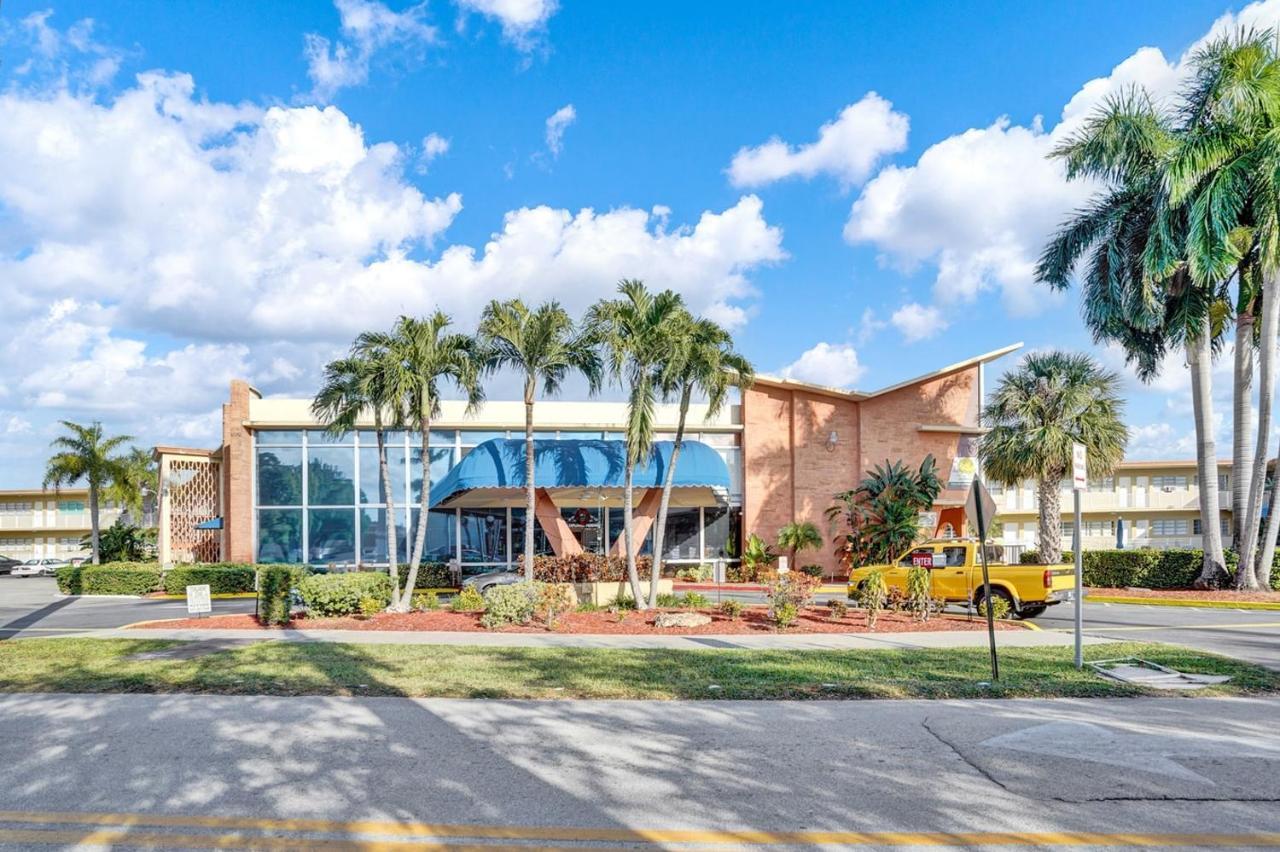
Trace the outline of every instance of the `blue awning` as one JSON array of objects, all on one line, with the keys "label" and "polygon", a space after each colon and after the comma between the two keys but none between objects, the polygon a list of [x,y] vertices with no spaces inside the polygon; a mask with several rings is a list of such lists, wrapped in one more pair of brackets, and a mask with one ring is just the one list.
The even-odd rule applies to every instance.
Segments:
[{"label": "blue awning", "polygon": [[223,529],[223,517],[215,517],[211,519],[197,523],[194,528],[198,530],[218,530]]},{"label": "blue awning", "polygon": [[[550,491],[594,489],[598,499],[619,494],[624,487],[626,448],[623,440],[535,440],[535,484]],[[476,498],[520,495],[525,489],[525,441],[521,439],[495,439],[479,444],[430,489],[431,507],[457,503],[462,496],[476,491]],[[725,502],[730,486],[730,474],[724,460],[714,449],[698,441],[685,440],[676,463],[673,486],[678,489],[695,489],[699,492],[693,505]],[[636,467],[633,484],[637,490],[658,487],[663,484],[674,447],[673,441],[656,441],[646,462]]]}]

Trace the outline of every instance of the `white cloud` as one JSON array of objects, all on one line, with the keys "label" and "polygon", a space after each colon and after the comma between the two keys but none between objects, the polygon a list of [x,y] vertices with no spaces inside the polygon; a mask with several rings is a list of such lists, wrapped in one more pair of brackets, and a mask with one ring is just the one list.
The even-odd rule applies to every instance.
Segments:
[{"label": "white cloud", "polygon": [[778,372],[783,377],[833,387],[845,388],[852,387],[861,377],[866,369],[860,364],[854,346],[847,344],[834,344],[820,342]]},{"label": "white cloud", "polygon": [[940,333],[949,326],[939,309],[913,302],[903,305],[891,315],[890,321],[897,330],[902,333],[907,343],[911,343],[930,338]]},{"label": "white cloud", "polygon": [[327,101],[341,89],[364,84],[368,79],[371,62],[379,51],[392,46],[414,49],[434,43],[437,37],[435,28],[424,22],[425,4],[412,5],[402,12],[395,12],[376,0],[333,0],[340,16],[341,39],[333,41],[314,32],[304,36],[304,51],[313,88],[309,98],[322,102]]},{"label": "white cloud", "polygon": [[558,110],[545,120],[545,135],[546,147],[554,159],[559,156],[563,147],[563,137],[566,130],[577,118],[576,110],[571,103]]},{"label": "white cloud", "polygon": [[477,13],[496,21],[501,25],[504,37],[524,52],[531,50],[537,43],[537,35],[544,30],[547,22],[558,8],[558,0],[455,0],[464,11]]},{"label": "white cloud", "polygon": [[758,187],[791,177],[811,178],[819,174],[835,176],[845,188],[863,181],[884,156],[905,150],[909,125],[908,116],[893,110],[891,103],[870,91],[860,100],[845,107],[836,119],[820,127],[817,142],[798,146],[791,146],[776,136],[760,146],[739,149],[727,170],[731,183],[738,187]]},{"label": "white cloud", "polygon": [[426,173],[431,162],[448,152],[450,145],[450,140],[433,132],[424,137],[421,144],[421,149],[418,159],[417,171],[422,174]]},{"label": "white cloud", "polygon": [[874,309],[867,307],[863,312],[860,319],[857,336],[857,341],[860,346],[864,346],[868,343],[881,331],[888,326],[888,322],[878,318]]},{"label": "white cloud", "polygon": [[31,422],[25,418],[19,415],[11,415],[6,421],[4,430],[5,434],[20,434],[30,432],[32,427]]},{"label": "white cloud", "polygon": [[45,83],[54,78],[59,86],[92,89],[107,85],[116,75],[125,56],[124,51],[99,43],[94,37],[95,21],[90,18],[79,19],[63,31],[49,25],[53,13],[51,9],[30,13],[13,26],[0,19],[0,46],[18,42],[29,50],[28,57],[12,69],[18,79],[38,78]]}]

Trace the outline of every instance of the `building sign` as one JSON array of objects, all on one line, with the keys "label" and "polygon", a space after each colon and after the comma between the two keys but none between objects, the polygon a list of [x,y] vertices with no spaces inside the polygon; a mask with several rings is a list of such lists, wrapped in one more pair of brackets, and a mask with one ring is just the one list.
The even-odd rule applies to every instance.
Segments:
[{"label": "building sign", "polygon": [[926,551],[917,551],[912,553],[912,563],[913,567],[919,567],[932,568],[934,564],[933,553]]},{"label": "building sign", "polygon": [[918,520],[918,527],[928,535],[931,536],[936,529],[938,524],[939,514],[937,511],[924,511],[919,513]]},{"label": "building sign", "polygon": [[962,436],[958,443],[957,455],[953,462],[947,485],[948,489],[967,489],[976,477],[978,468],[977,449],[977,439],[972,436]]},{"label": "building sign", "polygon": [[1087,488],[1087,448],[1082,444],[1077,442],[1073,444],[1072,460],[1073,474],[1073,488],[1076,490],[1083,490]]},{"label": "building sign", "polygon": [[211,613],[211,590],[209,585],[190,585],[186,587],[187,607],[189,614],[204,614]]}]

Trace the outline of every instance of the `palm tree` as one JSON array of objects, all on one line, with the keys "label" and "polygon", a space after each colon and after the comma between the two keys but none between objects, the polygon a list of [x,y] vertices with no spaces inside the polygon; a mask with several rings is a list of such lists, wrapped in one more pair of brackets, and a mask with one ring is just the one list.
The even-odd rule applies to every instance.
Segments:
[{"label": "palm tree", "polygon": [[379,466],[379,483],[383,501],[388,552],[389,573],[393,580],[392,606],[398,605],[400,596],[398,580],[398,538],[396,534],[394,501],[386,450],[386,424],[388,411],[395,420],[394,406],[386,396],[387,349],[363,333],[353,344],[350,355],[333,361],[326,365],[322,384],[312,403],[312,412],[331,435],[340,436],[352,431],[365,411],[372,411]]},{"label": "palm tree", "polygon": [[1090,476],[1107,476],[1122,459],[1129,432],[1122,421],[1123,403],[1119,393],[1119,376],[1102,369],[1088,356],[1057,351],[1029,354],[1001,380],[983,412],[983,421],[991,430],[980,440],[979,455],[986,477],[1010,486],[1030,477],[1038,480],[1039,512],[1039,554],[1042,564],[1054,564],[1062,559],[1060,485],[1071,466],[1073,443],[1083,443],[1087,449]]},{"label": "palm tree", "polygon": [[82,481],[88,484],[91,529],[90,540],[93,564],[100,564],[99,498],[103,491],[114,483],[126,479],[128,472],[125,460],[113,453],[133,438],[127,435],[105,437],[101,422],[95,421],[87,426],[64,420],[60,421],[69,433],[55,438],[51,445],[57,452],[48,459],[43,484],[46,488],[51,485],[56,489]]},{"label": "palm tree", "polygon": [[1217,586],[1227,577],[1220,526],[1210,371],[1213,348],[1218,337],[1212,320],[1222,295],[1219,287],[1197,285],[1186,258],[1187,210],[1171,202],[1165,182],[1165,166],[1185,140],[1185,133],[1159,111],[1146,92],[1136,87],[1104,103],[1072,137],[1056,148],[1052,155],[1065,161],[1068,179],[1090,179],[1104,183],[1104,190],[1065,224],[1044,249],[1037,270],[1038,279],[1059,290],[1068,288],[1081,261],[1082,312],[1096,342],[1117,342],[1144,383],[1157,377],[1166,353],[1183,348],[1191,374],[1204,557],[1198,585]]},{"label": "palm tree", "polygon": [[930,509],[942,488],[934,456],[926,456],[917,470],[913,470],[900,461],[877,464],[856,488],[834,495],[835,503],[825,511],[826,516],[833,525],[842,522],[846,530],[839,540],[837,552],[842,562],[850,569],[864,565],[892,563],[915,543],[920,534],[919,514]]},{"label": "palm tree", "polygon": [[492,300],[482,313],[478,337],[489,353],[492,368],[510,367],[524,374],[526,509],[524,531],[523,560],[526,581],[534,581],[535,492],[534,407],[539,384],[546,395],[555,395],[570,372],[578,372],[586,376],[591,396],[598,392],[603,368],[597,349],[589,335],[576,328],[571,318],[558,302],[552,301],[531,310],[518,298],[503,302]]},{"label": "palm tree", "polygon": [[732,348],[732,337],[727,331],[711,320],[693,317],[682,308],[672,317],[673,325],[678,326],[670,337],[673,345],[659,376],[659,385],[664,396],[678,399],[678,417],[675,442],[665,473],[654,535],[654,551],[651,569],[650,606],[656,606],[658,581],[660,577],[664,548],[665,529],[675,472],[684,439],[687,417],[693,394],[697,392],[707,398],[705,419],[709,420],[719,414],[727,400],[729,388],[734,385],[741,391],[750,385],[755,377],[751,363]]},{"label": "palm tree", "polygon": [[807,521],[805,522],[791,522],[783,526],[779,531],[777,537],[777,546],[791,551],[792,569],[800,567],[796,563],[799,552],[806,550],[819,550],[823,544],[823,539],[816,525]]},{"label": "palm tree", "polygon": [[138,517],[139,524],[143,520],[145,499],[149,493],[153,497],[158,494],[158,471],[153,453],[145,449],[133,446],[121,457],[122,473],[120,477],[112,481],[103,491],[104,498]]},{"label": "palm tree", "polygon": [[[447,332],[452,320],[445,314],[437,311],[423,320],[401,315],[392,333],[367,333],[361,337],[363,347],[382,352],[380,369],[381,397],[395,413],[394,427],[406,426],[420,434],[422,443],[419,517],[414,531],[407,578],[402,592],[393,588],[393,610],[408,611],[424,551],[430,504],[430,423],[440,413],[440,385],[442,380],[449,380],[467,396],[468,412],[473,412],[484,399],[480,379],[486,367],[484,353],[475,339],[467,335]],[[393,575],[393,587],[399,587],[398,578]]]},{"label": "palm tree", "polygon": [[585,322],[590,334],[604,345],[610,373],[621,382],[628,394],[624,496],[624,539],[628,577],[638,608],[647,608],[647,601],[642,598],[636,566],[637,544],[634,540],[634,474],[636,465],[649,459],[652,451],[655,407],[664,367],[675,345],[675,331],[683,304],[680,296],[668,289],[653,295],[640,280],[624,280],[618,285],[619,299],[600,301],[590,308]]}]

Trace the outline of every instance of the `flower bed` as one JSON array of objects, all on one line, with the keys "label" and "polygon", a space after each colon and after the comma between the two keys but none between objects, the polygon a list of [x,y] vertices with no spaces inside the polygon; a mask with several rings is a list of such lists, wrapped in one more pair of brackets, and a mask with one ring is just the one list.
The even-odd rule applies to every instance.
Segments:
[{"label": "flower bed", "polygon": [[[738,620],[732,620],[715,609],[689,610],[653,610],[626,613],[623,619],[607,611],[568,613],[559,619],[555,632],[577,634],[634,635],[766,634],[779,632],[790,634],[923,632],[985,629],[985,620],[951,615],[935,616],[926,622],[920,622],[904,612],[880,612],[875,631],[867,631],[865,613],[851,608],[843,619],[831,620],[827,607],[812,607],[801,612],[794,626],[784,631],[776,631],[764,607],[745,608]],[[496,631],[487,631],[481,624],[481,614],[444,611],[403,613],[384,613],[366,618],[299,618],[285,626],[292,629],[403,631],[545,633],[545,629],[538,625],[503,627]],[[156,629],[265,629],[248,614],[153,622],[141,626]],[[657,629],[652,623],[658,611],[703,612],[711,617],[711,623],[700,627],[678,629]],[[1021,629],[1015,622],[997,622],[997,630]]]}]

